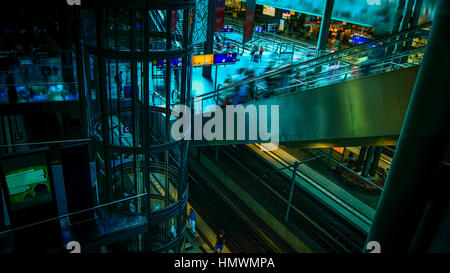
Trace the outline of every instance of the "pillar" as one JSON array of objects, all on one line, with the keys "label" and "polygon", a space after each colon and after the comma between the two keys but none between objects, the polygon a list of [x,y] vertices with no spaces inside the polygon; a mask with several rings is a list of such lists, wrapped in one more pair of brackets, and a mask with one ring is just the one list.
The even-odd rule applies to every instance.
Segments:
[{"label": "pillar", "polygon": [[375,147],[371,146],[372,147],[369,147],[366,158],[365,157],[364,166],[362,172],[362,176],[364,177],[368,177],[370,168],[371,166],[372,160],[374,156],[375,152]]},{"label": "pillar", "polygon": [[369,174],[369,176],[375,176],[376,172],[378,168],[378,164],[381,157],[382,152],[383,150],[383,146],[379,146],[375,148],[375,152],[370,169]]},{"label": "pillar", "polygon": [[[206,41],[204,44],[204,54],[213,54],[214,38],[215,26],[216,0],[209,0],[208,4],[207,27]],[[204,66],[202,72],[203,77],[211,79],[213,77],[211,76],[212,70],[212,66]]]},{"label": "pillar", "polygon": [[331,22],[333,8],[334,4],[334,0],[326,0],[324,11],[322,18],[321,26],[319,34],[317,46],[316,51],[316,57],[319,57],[325,54],[323,53],[325,52],[328,39],[328,34]]},{"label": "pillar", "polygon": [[355,171],[357,172],[361,171],[365,156],[367,151],[367,147],[365,146],[363,147],[361,147],[359,155],[357,160],[355,164]]},{"label": "pillar", "polygon": [[402,14],[402,18],[398,31],[402,31],[408,29],[411,21],[413,8],[414,8],[414,4],[415,0],[407,0]]},{"label": "pillar", "polygon": [[417,26],[419,22],[420,16],[420,14],[422,7],[423,0],[416,0],[415,3],[413,13],[411,20],[411,27]]},{"label": "pillar", "polygon": [[422,63],[420,67],[411,98],[387,180],[366,242],[376,241],[380,244],[382,253],[406,253],[409,248],[420,223],[427,203],[436,189],[435,184],[449,144],[450,107],[450,92],[448,92],[448,71],[442,68],[450,66],[450,1],[441,0],[437,3],[434,21]]}]

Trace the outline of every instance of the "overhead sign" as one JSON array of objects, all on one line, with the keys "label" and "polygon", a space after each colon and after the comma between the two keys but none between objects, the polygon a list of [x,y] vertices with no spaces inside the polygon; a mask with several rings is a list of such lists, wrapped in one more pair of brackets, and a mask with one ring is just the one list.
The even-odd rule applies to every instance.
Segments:
[{"label": "overhead sign", "polygon": [[216,64],[220,64],[235,63],[237,59],[237,53],[229,53],[225,54],[214,54],[214,63]]},{"label": "overhead sign", "polygon": [[193,66],[211,65],[214,64],[214,54],[209,54],[207,55],[194,55],[193,58]]},{"label": "overhead sign", "polygon": [[[164,60],[160,60],[154,61],[154,65],[155,63],[158,69],[162,69],[166,68],[166,59],[162,59]],[[171,66],[172,68],[181,66],[182,65],[180,60],[177,58],[173,58],[175,59],[171,59]]]},{"label": "overhead sign", "polygon": [[226,64],[235,63],[237,60],[237,53],[223,53],[219,54],[198,55],[193,55],[193,66],[197,66],[212,65],[217,64],[215,65]]},{"label": "overhead sign", "polygon": [[352,41],[352,42],[356,44],[360,44],[370,41],[371,39],[357,34],[353,34]]}]

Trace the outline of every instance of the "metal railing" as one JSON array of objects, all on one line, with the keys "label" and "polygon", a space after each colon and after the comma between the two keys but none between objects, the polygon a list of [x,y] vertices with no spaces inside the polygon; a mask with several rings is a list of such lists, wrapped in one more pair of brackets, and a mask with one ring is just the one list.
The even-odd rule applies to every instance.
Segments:
[{"label": "metal railing", "polygon": [[[254,87],[259,87],[254,92],[252,99],[257,99],[266,98],[268,94],[258,94],[258,91],[270,91],[270,96],[280,93],[274,91],[297,91],[347,80],[354,79],[408,67],[420,65],[421,60],[426,46],[424,43],[417,43],[416,39],[427,39],[431,23],[427,23],[401,32],[384,36],[368,42],[303,62],[299,63],[292,63],[278,67],[259,76],[248,78],[229,85],[220,89],[214,90],[201,95],[195,98],[205,100],[209,99],[220,100],[215,96],[227,96],[234,92],[242,85],[247,84]],[[282,84],[271,85],[271,82],[282,83]],[[409,57],[418,57],[414,60],[410,60]]]}]

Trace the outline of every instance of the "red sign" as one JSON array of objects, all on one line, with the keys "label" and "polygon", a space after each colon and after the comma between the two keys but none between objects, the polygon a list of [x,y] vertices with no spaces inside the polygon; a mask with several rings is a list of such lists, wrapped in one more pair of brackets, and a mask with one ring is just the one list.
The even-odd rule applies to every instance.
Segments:
[{"label": "red sign", "polygon": [[216,6],[215,25],[215,32],[222,31],[222,30],[224,27],[224,20],[225,4],[225,0],[216,0]]},{"label": "red sign", "polygon": [[247,0],[246,5],[246,11],[244,19],[243,44],[252,39],[252,35],[254,30],[254,20],[255,14],[256,0]]}]

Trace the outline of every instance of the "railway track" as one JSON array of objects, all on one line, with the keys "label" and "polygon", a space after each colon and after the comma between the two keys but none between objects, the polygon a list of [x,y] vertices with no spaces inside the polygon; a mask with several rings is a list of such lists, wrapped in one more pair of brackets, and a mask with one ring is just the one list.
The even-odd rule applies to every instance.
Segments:
[{"label": "railway track", "polygon": [[[216,232],[225,231],[226,241],[226,246],[234,253],[265,253],[292,252],[291,248],[285,244],[275,243],[272,239],[276,236],[254,215],[232,194],[228,192],[218,184],[216,179],[211,174],[206,171],[193,171],[191,167],[190,174],[190,190],[189,195],[190,202],[208,225]],[[281,238],[276,238],[275,242],[281,242]]]},{"label": "railway track", "polygon": [[[289,217],[288,225],[296,227],[304,231],[323,248],[325,252],[360,252],[364,243],[365,235],[350,224],[337,214],[308,193],[298,187],[295,187],[292,203],[293,206]],[[276,214],[284,216],[287,207],[286,199],[289,194],[290,178],[282,173],[273,172],[275,169],[262,159],[241,147],[231,146],[225,146],[220,148],[220,160],[224,166],[236,172],[238,167],[242,172],[238,176],[247,175],[247,179],[241,178],[248,181],[248,185],[242,185],[243,187],[247,186],[249,193],[258,193],[259,196],[263,196],[265,205],[271,207],[272,211],[279,212]],[[211,157],[214,150],[210,148],[205,151]],[[261,176],[265,172],[272,172],[271,176]]]}]

